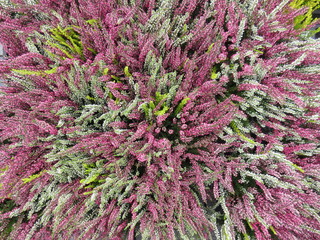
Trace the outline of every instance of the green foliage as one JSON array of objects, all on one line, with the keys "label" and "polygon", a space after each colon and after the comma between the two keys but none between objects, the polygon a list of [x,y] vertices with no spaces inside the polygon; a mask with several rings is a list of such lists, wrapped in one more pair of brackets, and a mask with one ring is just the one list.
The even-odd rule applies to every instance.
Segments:
[{"label": "green foliage", "polygon": [[129,72],[129,68],[127,65],[124,69],[124,73],[126,77],[129,77],[133,75]]},{"label": "green foliage", "polygon": [[56,67],[48,70],[44,70],[34,71],[22,69],[12,69],[12,71],[21,75],[29,75],[46,76],[48,74],[53,74],[57,72],[57,68]]},{"label": "green foliage", "polygon": [[25,183],[28,183],[35,179],[40,177],[44,172],[47,172],[44,170],[39,173],[37,174],[34,174],[26,178],[25,178],[21,180]]},{"label": "green foliage", "polygon": [[174,116],[175,116],[179,113],[180,113],[183,108],[187,103],[190,99],[191,98],[187,97],[185,98],[179,103],[174,111]]},{"label": "green foliage", "polygon": [[212,76],[210,76],[213,81],[215,79],[218,78],[218,76],[219,76],[217,72],[218,68],[218,66],[216,65],[212,68],[211,75]]},{"label": "green foliage", "polygon": [[13,200],[9,199],[5,199],[3,203],[0,204],[0,209],[1,213],[5,213],[11,211],[15,206],[15,204]]},{"label": "green foliage", "polygon": [[[85,170],[86,177],[80,180],[80,183],[82,183],[82,185],[87,185],[83,188],[88,189],[93,189],[99,185],[100,185],[106,181],[105,178],[107,175],[101,173],[104,171],[101,167],[102,162],[100,161],[97,162],[88,164],[84,163],[83,166]],[[93,193],[93,191],[89,191],[82,194],[87,195]]]},{"label": "green foliage", "polygon": [[58,25],[57,28],[52,29],[50,30],[51,34],[51,36],[55,41],[56,39],[56,43],[47,40],[47,44],[53,47],[55,47],[62,51],[68,58],[73,58],[72,54],[77,54],[83,57],[83,47],[82,43],[80,39],[80,35],[76,30],[76,28],[81,28],[77,26],[73,26],[67,27],[63,29]]},{"label": "green foliage", "polygon": [[[5,168],[0,169],[0,177],[6,173],[4,172],[8,170],[8,166]],[[0,189],[1,189],[3,184],[1,182],[0,185]]]},{"label": "green foliage", "polygon": [[[49,30],[52,40],[47,40],[46,44],[54,48],[58,49],[64,54],[63,58],[69,58],[71,59],[78,55],[82,60],[85,60],[84,52],[84,48],[79,31],[80,27],[75,25],[68,26],[64,28],[58,25],[57,27]],[[98,26],[98,20],[93,19],[85,21],[92,26]],[[57,57],[57,55],[47,50],[45,51],[52,57]],[[94,49],[87,47],[87,49],[95,54],[98,52]]]},{"label": "green foliage", "polygon": [[208,47],[207,52],[208,53],[210,53],[214,45],[214,43],[213,43]]},{"label": "green foliage", "polygon": [[98,24],[98,20],[96,19],[90,19],[85,21],[87,22],[87,23],[91,25],[94,25]]},{"label": "green foliage", "polygon": [[[320,8],[320,1],[318,0],[293,0],[290,4],[290,6],[296,9],[298,9],[304,7],[308,7],[308,11],[304,14],[296,17],[294,20],[295,28],[298,29],[303,29],[305,28],[313,22],[314,20],[312,17],[312,12],[317,9]],[[316,31],[320,31],[320,29]]]},{"label": "green foliage", "polygon": [[109,71],[109,68],[105,68],[103,71],[103,75],[107,75]]},{"label": "green foliage", "polygon": [[259,144],[257,143],[251,139],[245,136],[239,129],[234,121],[233,120],[230,124],[231,128],[239,135],[241,139],[252,144],[257,145]]},{"label": "green foliage", "polygon": [[[156,92],[155,101],[151,101],[148,103],[143,104],[141,107],[145,113],[146,117],[151,120],[153,113],[155,116],[159,116],[164,114],[168,111],[170,107],[166,105],[166,102],[164,101],[168,96],[168,94],[162,94],[158,92]],[[160,110],[154,111],[160,102],[161,102],[161,105],[159,109]]]},{"label": "green foliage", "polygon": [[[170,104],[169,106],[166,100],[167,100],[169,96],[169,94],[161,94],[160,92],[156,92],[155,94],[155,98],[154,102],[152,99],[150,102],[140,105],[143,110],[145,114],[147,119],[151,120],[152,119],[152,115],[159,116],[166,114],[169,110],[170,108]],[[183,108],[187,103],[187,102],[191,99],[187,97],[183,99],[179,102],[179,103],[175,108],[173,112],[173,116],[177,116],[178,112],[179,114]],[[157,105],[161,104],[160,107]],[[156,107],[158,109],[155,111]]]},{"label": "green foliage", "polygon": [[[3,239],[7,239],[7,238],[11,231],[12,232],[14,226],[13,225],[17,222],[18,218],[19,217],[14,217],[12,218],[4,220],[6,221],[0,222],[0,228],[4,226],[2,225],[5,225],[4,229],[0,233],[0,238]],[[0,213],[6,213],[14,209],[16,205],[14,201],[10,199],[6,199],[1,203],[0,204]]]}]

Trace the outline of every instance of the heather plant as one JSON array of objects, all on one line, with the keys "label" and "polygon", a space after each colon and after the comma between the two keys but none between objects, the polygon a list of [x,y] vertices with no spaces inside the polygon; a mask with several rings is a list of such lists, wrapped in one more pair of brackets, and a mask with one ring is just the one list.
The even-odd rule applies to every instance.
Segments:
[{"label": "heather plant", "polygon": [[0,77],[5,80],[6,86],[0,88],[0,230],[2,239],[33,240],[42,239],[108,239],[112,240],[213,239],[229,240],[236,239],[282,239],[315,240],[320,238],[320,187],[319,183],[320,157],[320,86],[320,47],[318,42],[301,34],[304,29],[295,29],[293,21],[302,12],[291,7],[289,0],[92,0],[46,0],[34,1],[12,0],[0,8],[0,40],[8,54],[7,60],[0,61]]}]

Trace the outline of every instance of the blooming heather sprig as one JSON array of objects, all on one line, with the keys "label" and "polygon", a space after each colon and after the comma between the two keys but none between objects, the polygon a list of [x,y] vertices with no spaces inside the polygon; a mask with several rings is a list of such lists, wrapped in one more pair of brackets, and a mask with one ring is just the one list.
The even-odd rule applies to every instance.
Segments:
[{"label": "blooming heather sprig", "polygon": [[9,239],[114,239],[214,239],[320,239],[319,215],[320,205],[319,189],[320,153],[320,74],[319,41],[303,38],[300,30],[295,30],[292,19],[302,12],[291,8],[289,0],[179,0],[70,0],[66,1],[44,0],[30,2],[11,0],[12,4],[0,7],[0,40],[9,56],[5,61],[0,61],[0,77],[5,79],[6,86],[0,88],[0,220],[1,237]]}]

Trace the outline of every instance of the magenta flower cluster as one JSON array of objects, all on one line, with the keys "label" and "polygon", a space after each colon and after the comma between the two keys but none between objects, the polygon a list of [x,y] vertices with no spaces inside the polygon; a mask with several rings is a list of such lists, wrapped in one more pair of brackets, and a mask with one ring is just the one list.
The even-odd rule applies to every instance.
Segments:
[{"label": "magenta flower cluster", "polygon": [[9,57],[0,61],[0,77],[6,84],[0,88],[0,238],[23,240],[90,239],[127,240],[222,239],[253,239],[313,240],[320,239],[320,115],[320,41],[306,38],[303,30],[294,30],[293,19],[307,9],[293,10],[288,0],[14,0],[0,4],[0,41]]}]

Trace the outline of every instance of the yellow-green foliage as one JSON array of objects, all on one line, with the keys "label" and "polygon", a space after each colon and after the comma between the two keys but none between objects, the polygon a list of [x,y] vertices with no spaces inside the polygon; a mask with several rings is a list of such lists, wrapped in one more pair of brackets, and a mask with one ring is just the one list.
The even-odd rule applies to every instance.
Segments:
[{"label": "yellow-green foliage", "polygon": [[156,92],[156,94],[155,101],[151,101],[148,103],[144,104],[141,106],[145,113],[147,117],[147,118],[151,118],[152,112],[155,116],[159,116],[164,114],[169,110],[169,106],[167,106],[165,102],[163,102],[159,110],[154,112],[154,110],[160,102],[165,100],[167,98],[168,94],[161,94],[160,92]]},{"label": "yellow-green foliage", "polygon": [[[154,101],[151,101],[147,103],[142,104],[141,107],[143,110],[147,118],[147,119],[151,120],[152,119],[152,115],[156,116],[160,116],[165,114],[169,111],[170,107],[165,100],[169,97],[169,94],[161,94],[160,92],[156,92],[155,95]],[[173,112],[173,116],[177,116],[178,112],[179,114],[183,108],[187,103],[187,102],[191,99],[187,97],[183,99],[180,102],[175,108]],[[155,110],[160,103],[162,103],[159,109],[160,110],[155,111]]]},{"label": "yellow-green foliage", "polygon": [[98,26],[98,20],[94,19],[90,19],[86,21],[88,24],[93,25],[97,24]]},{"label": "yellow-green foliage", "polygon": [[233,120],[230,124],[231,127],[241,138],[242,139],[245,141],[255,145],[258,145],[258,143],[257,143],[251,139],[245,136],[239,129],[234,121]]},{"label": "yellow-green foliage", "polygon": [[[107,175],[101,173],[102,168],[101,168],[97,170],[96,167],[97,167],[96,163],[92,163],[88,164],[84,163],[83,166],[85,169],[86,178],[80,180],[80,184],[81,183],[84,185],[82,186],[87,185],[83,188],[88,189],[93,189],[99,185],[105,182],[105,179],[101,179],[101,177],[106,177]],[[85,195],[88,195],[94,192],[93,191],[93,190],[82,193]]]},{"label": "yellow-green foliage", "polygon": [[190,99],[191,98],[187,97],[185,98],[179,103],[174,111],[174,116],[175,116],[180,112]]},{"label": "yellow-green foliage", "polygon": [[62,51],[68,58],[73,58],[73,54],[77,54],[83,57],[83,47],[82,43],[80,39],[80,35],[76,30],[79,26],[70,26],[63,29],[58,25],[57,28],[55,28],[50,30],[51,34],[51,36],[56,42],[47,41],[47,44],[53,47],[55,47]]},{"label": "yellow-green foliage", "polygon": [[56,67],[48,70],[44,70],[34,71],[22,69],[12,69],[12,71],[21,75],[30,75],[45,76],[47,74],[53,74],[57,72],[57,68]]},{"label": "yellow-green foliage", "polygon": [[215,66],[212,68],[211,75],[211,79],[213,79],[213,80],[217,78],[219,77],[217,76],[219,76],[217,72],[218,68],[219,67]]},{"label": "yellow-green foliage", "polygon": [[[57,27],[50,30],[51,36],[54,41],[47,40],[47,44],[52,47],[57,48],[62,52],[64,53],[65,57],[70,58],[74,58],[75,55],[77,55],[84,59],[83,49],[84,49],[82,42],[80,38],[80,34],[79,31],[80,27],[75,25],[69,26],[62,28],[58,25]],[[86,21],[89,24],[93,26],[97,25],[98,27],[98,21],[94,19],[91,19]],[[86,48],[95,54],[97,53],[94,49],[90,48]]]},{"label": "yellow-green foliage", "polygon": [[294,19],[295,28],[297,29],[301,29],[305,28],[313,22],[314,20],[312,17],[312,12],[317,9],[320,8],[320,1],[318,0],[293,0],[290,4],[290,6],[296,9],[298,9],[304,7],[308,7],[308,11],[304,14],[299,16]]},{"label": "yellow-green foliage", "polygon": [[124,73],[126,77],[129,77],[133,75],[129,72],[129,68],[127,65],[124,69]]},{"label": "yellow-green foliage", "polygon": [[27,178],[22,179],[23,182],[26,183],[30,182],[35,179],[40,177],[44,172],[47,172],[44,170],[39,173],[37,174],[34,174],[30,176]]},{"label": "yellow-green foliage", "polygon": [[[0,177],[6,173],[4,172],[8,170],[8,166],[5,168],[0,169]],[[0,189],[1,189],[3,184],[1,182],[0,185]]]}]

